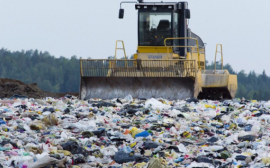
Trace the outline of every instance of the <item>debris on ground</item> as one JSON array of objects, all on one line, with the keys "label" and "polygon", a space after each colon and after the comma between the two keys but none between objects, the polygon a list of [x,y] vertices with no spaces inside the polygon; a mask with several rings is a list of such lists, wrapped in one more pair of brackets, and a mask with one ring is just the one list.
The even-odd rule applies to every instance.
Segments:
[{"label": "debris on ground", "polygon": [[270,141],[270,101],[253,101],[236,99],[219,101],[190,99],[169,101],[161,98],[157,99],[153,98],[146,100],[136,99],[129,95],[123,98],[117,98],[109,100],[93,99],[82,101],[71,95],[67,95],[57,99],[52,97],[40,98],[23,97],[19,95],[18,97],[0,99],[0,167],[36,168],[43,167],[112,167],[135,167],[154,168],[185,167],[189,168],[200,167],[224,167],[247,167],[258,168],[270,165],[269,145]]}]

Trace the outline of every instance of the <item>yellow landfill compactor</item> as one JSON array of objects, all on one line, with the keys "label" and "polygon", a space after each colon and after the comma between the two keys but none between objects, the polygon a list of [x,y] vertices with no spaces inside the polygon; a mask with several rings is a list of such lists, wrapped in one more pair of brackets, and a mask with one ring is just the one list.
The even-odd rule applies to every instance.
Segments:
[{"label": "yellow landfill compactor", "polygon": [[[234,98],[237,90],[237,76],[229,74],[228,70],[223,70],[223,66],[220,70],[206,70],[205,67],[206,60],[204,43],[200,37],[192,32],[188,26],[188,19],[190,19],[190,12],[187,2],[144,2],[140,0],[135,4],[135,9],[138,10],[138,43],[137,52],[132,59],[116,59],[116,53],[114,59],[80,59],[81,72],[80,99],[99,98],[105,99],[118,98],[123,98],[129,94],[136,98],[165,98],[170,100],[177,99],[184,99],[192,97],[196,97],[200,99],[230,99]],[[123,18],[125,9],[121,9],[121,4],[130,2],[125,1],[120,4],[119,18]],[[218,44],[221,48],[218,52],[216,48],[216,54],[221,51],[221,58],[223,63],[222,52],[222,45]],[[116,45],[116,49],[123,49],[125,54],[124,44],[122,40],[122,48],[117,48],[117,40]]]}]

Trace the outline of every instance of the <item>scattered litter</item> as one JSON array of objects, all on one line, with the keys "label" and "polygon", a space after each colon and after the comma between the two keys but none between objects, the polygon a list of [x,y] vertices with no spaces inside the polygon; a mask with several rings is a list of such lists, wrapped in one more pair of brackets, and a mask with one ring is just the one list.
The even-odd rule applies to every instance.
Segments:
[{"label": "scattered litter", "polygon": [[184,167],[190,168],[199,167],[208,167],[212,168],[219,167],[249,167],[256,168],[268,166],[270,162],[269,152],[270,138],[270,102],[241,100],[233,100],[217,101],[192,99],[170,101],[161,98],[157,99],[153,98],[146,100],[136,99],[129,95],[124,98],[117,98],[109,100],[91,99],[84,101],[77,99],[73,96],[67,95],[58,99],[50,97],[43,99],[36,99],[15,95],[9,98],[0,99],[0,167],[36,168],[43,167],[133,167],[155,168]]}]

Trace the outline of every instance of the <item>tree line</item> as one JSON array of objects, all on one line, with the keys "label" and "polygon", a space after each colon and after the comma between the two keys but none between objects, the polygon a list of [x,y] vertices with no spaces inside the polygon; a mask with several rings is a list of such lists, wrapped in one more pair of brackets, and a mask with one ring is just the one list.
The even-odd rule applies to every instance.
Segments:
[{"label": "tree line", "polygon": [[[0,78],[8,78],[20,80],[25,83],[37,83],[39,87],[43,90],[57,93],[74,92],[79,92],[80,78],[80,62],[78,56],[73,56],[70,58],[66,58],[62,56],[58,58],[55,57],[48,52],[43,52],[36,50],[18,51],[12,52],[6,49],[2,48],[0,51]],[[270,100],[270,78],[264,70],[261,74],[256,74],[254,70],[247,73],[243,70],[239,72],[234,71],[230,64],[226,64],[223,69],[227,69],[231,74],[236,74],[238,78],[238,91],[236,97],[240,98],[245,97],[246,99],[265,100]],[[214,69],[214,63],[206,63],[206,69]],[[108,59],[113,59],[113,57],[109,55]]]},{"label": "tree line", "polygon": [[76,56],[72,56],[70,59],[63,57],[57,58],[53,56],[47,52],[40,52],[37,50],[20,51],[12,52],[2,48],[0,51],[0,77],[5,78],[18,79],[25,83],[37,83],[39,87],[43,90],[57,93],[58,92],[79,92],[80,74],[80,65],[79,60]]}]

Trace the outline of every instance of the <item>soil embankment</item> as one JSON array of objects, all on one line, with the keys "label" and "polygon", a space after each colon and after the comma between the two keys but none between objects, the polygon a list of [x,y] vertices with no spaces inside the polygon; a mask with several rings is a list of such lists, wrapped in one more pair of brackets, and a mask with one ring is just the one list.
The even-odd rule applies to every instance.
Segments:
[{"label": "soil embankment", "polygon": [[0,98],[9,98],[13,96],[13,95],[17,95],[26,96],[30,98],[37,98],[52,97],[56,98],[65,96],[67,94],[78,96],[78,93],[53,93],[44,91],[39,88],[36,83],[28,84],[26,84],[21,81],[13,79],[1,78],[0,79]]}]

